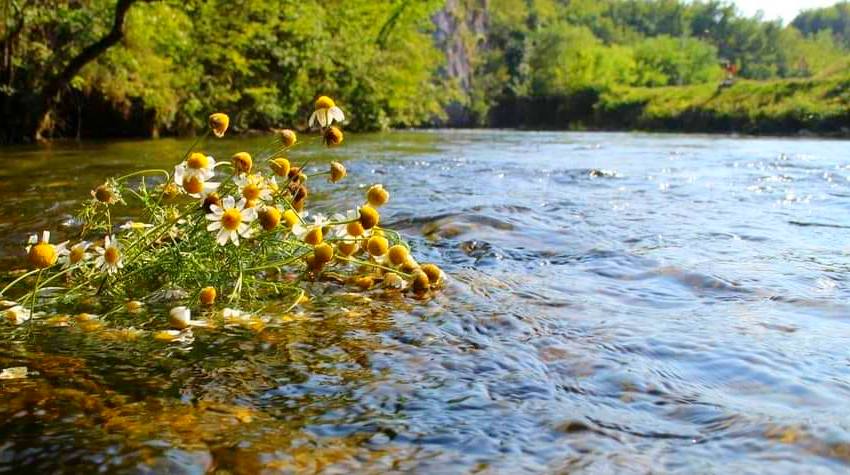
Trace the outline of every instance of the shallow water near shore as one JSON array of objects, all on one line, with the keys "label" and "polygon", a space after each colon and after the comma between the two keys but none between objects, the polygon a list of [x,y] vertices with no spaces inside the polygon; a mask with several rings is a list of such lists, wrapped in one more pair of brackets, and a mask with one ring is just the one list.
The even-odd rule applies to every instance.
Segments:
[{"label": "shallow water near shore", "polygon": [[[320,184],[312,196],[314,210],[348,209],[359,202],[366,185],[381,182],[393,193],[383,218],[410,240],[420,261],[435,261],[450,275],[446,289],[426,302],[377,294],[342,294],[277,316],[259,325],[217,330],[196,329],[191,341],[166,343],[124,331],[128,316],[93,326],[59,320],[36,322],[24,337],[0,322],[0,368],[27,366],[27,378],[0,380],[0,473],[202,473],[219,469],[237,473],[343,472],[502,473],[535,472],[614,473],[848,473],[850,459],[850,143],[841,141],[672,135],[490,131],[429,131],[350,135],[341,149],[291,155],[321,169],[334,158],[350,169],[343,187]],[[47,228],[62,240],[73,231],[72,213],[105,176],[175,165],[190,141],[169,140],[89,143],[0,149],[0,269],[21,268],[27,234]],[[236,151],[264,149],[269,138],[213,140],[205,150],[221,160]],[[133,322],[142,333],[168,328],[164,309],[151,305]]]}]

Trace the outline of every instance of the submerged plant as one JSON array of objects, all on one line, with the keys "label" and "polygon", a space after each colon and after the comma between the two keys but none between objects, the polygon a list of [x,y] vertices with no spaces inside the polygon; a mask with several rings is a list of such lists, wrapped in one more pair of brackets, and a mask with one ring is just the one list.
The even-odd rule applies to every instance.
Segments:
[{"label": "submerged plant", "polygon": [[[174,170],[143,170],[107,180],[94,189],[79,211],[80,234],[76,240],[51,245],[49,232],[31,236],[26,258],[32,269],[9,282],[0,292],[7,301],[6,319],[18,324],[34,320],[47,311],[78,311],[94,302],[105,303],[105,316],[120,311],[137,314],[149,303],[166,302],[174,308],[160,321],[182,331],[199,324],[190,318],[191,310],[225,305],[249,308],[272,304],[288,309],[308,300],[307,291],[317,289],[313,282],[367,289],[380,286],[396,292],[405,290],[421,295],[432,291],[442,283],[442,272],[432,264],[419,266],[399,234],[381,226],[378,208],[389,202],[390,194],[379,183],[368,188],[361,207],[328,216],[308,212],[309,179],[326,174],[331,183],[341,182],[347,175],[344,165],[334,160],[326,171],[307,175],[305,164],[297,165],[286,156],[298,142],[293,131],[287,130],[277,135],[272,148],[252,155],[247,152],[236,153],[230,160],[218,160],[194,148],[204,143],[200,138],[175,165]],[[317,138],[329,146],[342,144],[343,111],[329,98],[321,96],[309,124],[316,126]],[[229,116],[219,112],[209,117],[210,133],[221,138],[228,128]],[[120,205],[138,211],[133,220],[117,226],[112,220],[114,207]],[[227,307],[228,316],[238,311]]]}]

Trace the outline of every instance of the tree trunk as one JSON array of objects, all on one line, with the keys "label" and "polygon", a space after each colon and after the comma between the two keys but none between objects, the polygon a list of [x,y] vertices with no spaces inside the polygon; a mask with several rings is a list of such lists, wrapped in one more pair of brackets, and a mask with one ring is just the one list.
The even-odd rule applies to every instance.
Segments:
[{"label": "tree trunk", "polygon": [[85,65],[94,60],[112,46],[118,43],[123,37],[126,16],[131,6],[139,1],[152,1],[150,0],[118,0],[116,5],[113,24],[109,33],[94,43],[85,48],[73,58],[69,62],[60,72],[49,79],[41,92],[41,106],[37,113],[33,135],[39,141],[44,140],[44,134],[52,128],[51,114],[61,92],[79,72]]}]

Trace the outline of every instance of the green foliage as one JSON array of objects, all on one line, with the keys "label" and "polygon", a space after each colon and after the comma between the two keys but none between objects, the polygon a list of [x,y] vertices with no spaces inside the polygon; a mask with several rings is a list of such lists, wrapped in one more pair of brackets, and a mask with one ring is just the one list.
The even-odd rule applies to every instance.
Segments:
[{"label": "green foliage", "polygon": [[666,35],[662,35],[657,37],[647,38],[636,45],[634,53],[638,78],[636,84],[650,86],[681,85],[703,83],[719,80],[722,75],[718,64],[717,51],[715,47],[702,41],[692,38],[674,38]]}]

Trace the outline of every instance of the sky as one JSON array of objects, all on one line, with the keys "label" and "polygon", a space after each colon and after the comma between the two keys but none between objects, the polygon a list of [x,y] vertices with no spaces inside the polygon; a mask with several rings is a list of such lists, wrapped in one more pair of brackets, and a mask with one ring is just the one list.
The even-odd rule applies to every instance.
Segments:
[{"label": "sky", "polygon": [[839,2],[839,0],[732,0],[742,12],[748,16],[755,15],[757,11],[762,10],[766,20],[771,20],[782,17],[784,24],[789,24],[801,10],[820,7],[829,6]]}]

